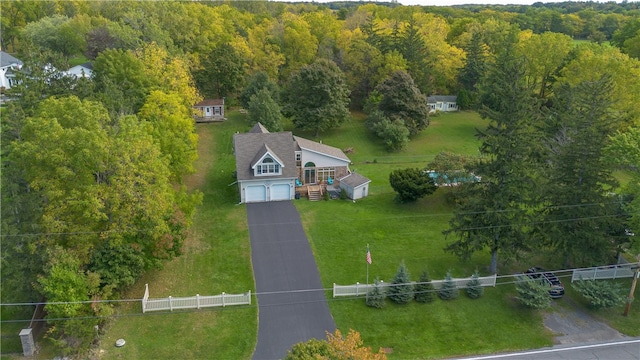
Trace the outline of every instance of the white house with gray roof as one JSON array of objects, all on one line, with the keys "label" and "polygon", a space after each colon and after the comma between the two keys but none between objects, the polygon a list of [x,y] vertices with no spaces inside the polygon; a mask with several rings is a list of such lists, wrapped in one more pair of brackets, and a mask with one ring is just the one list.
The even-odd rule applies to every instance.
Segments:
[{"label": "white house with gray roof", "polygon": [[8,89],[16,84],[15,72],[21,69],[24,64],[22,61],[3,51],[0,51],[0,88]]},{"label": "white house with gray roof", "polygon": [[427,102],[429,107],[429,112],[434,112],[439,111],[443,112],[458,111],[459,109],[457,103],[457,96],[453,95],[432,95],[427,98]]},{"label": "white house with gray roof", "polygon": [[289,132],[270,133],[265,127],[258,123],[249,132],[233,134],[234,148],[236,160],[236,171],[241,203],[289,200],[294,199],[296,187],[326,183],[342,178],[350,173],[349,168],[350,160],[340,149],[296,136]]}]

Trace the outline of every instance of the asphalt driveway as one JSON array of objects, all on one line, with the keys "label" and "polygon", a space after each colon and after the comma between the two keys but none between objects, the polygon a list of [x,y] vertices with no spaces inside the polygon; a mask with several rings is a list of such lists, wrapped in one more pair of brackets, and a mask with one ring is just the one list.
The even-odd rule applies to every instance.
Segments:
[{"label": "asphalt driveway", "polygon": [[299,214],[291,201],[247,204],[247,213],[251,244],[253,266],[259,309],[259,322],[257,346],[253,355],[253,360],[263,360],[282,359],[293,344],[314,338],[321,339],[326,338],[325,331],[333,332],[336,326],[328,307],[315,260],[301,223]]}]

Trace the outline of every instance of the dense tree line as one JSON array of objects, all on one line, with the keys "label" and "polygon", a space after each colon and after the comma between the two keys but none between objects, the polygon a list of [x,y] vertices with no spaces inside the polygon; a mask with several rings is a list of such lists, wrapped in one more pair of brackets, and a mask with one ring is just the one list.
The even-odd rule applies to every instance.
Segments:
[{"label": "dense tree line", "polygon": [[[483,179],[456,192],[457,209],[449,227],[450,250],[462,257],[487,249],[492,253],[491,270],[496,271],[499,255],[506,260],[537,249],[553,249],[566,264],[598,264],[629,245],[628,229],[640,229],[638,132],[640,81],[640,27],[637,4],[568,3],[526,6],[405,7],[388,4],[290,4],[278,2],[136,2],[132,1],[1,1],[1,46],[25,61],[25,71],[16,74],[21,83],[7,92],[15,98],[2,113],[2,302],[110,299],[123,290],[145,271],[178,254],[199,196],[185,191],[181,177],[193,171],[197,140],[192,119],[192,105],[204,97],[226,97],[228,104],[241,105],[249,111],[248,122],[260,121],[271,130],[280,130],[283,116],[291,117],[296,127],[320,132],[337,127],[348,117],[348,107],[367,111],[367,126],[392,150],[399,151],[430,124],[426,97],[433,94],[457,94],[461,107],[478,110],[491,124],[477,134],[482,141],[481,158],[453,161]],[[54,324],[53,336],[63,348],[87,345],[95,318]],[[110,314],[109,305],[49,306],[50,317],[83,317]],[[58,69],[68,69],[70,59],[82,54],[93,62],[94,78],[80,79],[62,75]],[[618,197],[610,194],[618,188],[612,173],[619,168],[631,173],[631,181]],[[574,38],[593,41],[574,45]]]}]

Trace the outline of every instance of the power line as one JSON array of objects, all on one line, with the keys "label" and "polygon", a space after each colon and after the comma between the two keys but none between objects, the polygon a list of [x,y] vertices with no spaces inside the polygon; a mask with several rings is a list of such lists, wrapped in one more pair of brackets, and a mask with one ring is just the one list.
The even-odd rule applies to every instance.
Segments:
[{"label": "power line", "polygon": [[[113,300],[98,300],[55,302],[44,302],[14,303],[0,304],[0,306],[26,306],[49,305],[61,305],[105,303],[141,302],[144,299],[115,299]],[[270,295],[297,294],[315,292],[326,292],[333,291],[333,288],[318,288],[314,289],[307,289],[261,292],[256,292],[251,294],[257,297]],[[353,296],[354,297],[328,298],[328,299],[291,302],[263,305],[261,306],[274,306],[295,305],[325,301],[333,301],[344,300],[361,299],[361,297]],[[496,275],[496,282],[495,286],[504,285],[516,284],[519,280],[509,280],[524,275],[523,273],[514,273],[516,274]],[[75,319],[103,318],[114,317],[113,314],[108,316],[94,316],[66,318],[44,319],[36,320],[39,321],[51,321]],[[592,269],[593,267],[587,268],[574,268],[554,270],[547,270],[544,272],[563,273]],[[602,267],[614,266],[619,267],[623,267],[640,266],[640,263],[632,263],[612,265],[606,265]],[[235,305],[228,308],[237,309],[260,306],[260,305]],[[21,322],[31,321],[31,319],[25,319],[21,320],[2,320],[0,323]],[[395,284],[385,283],[385,287],[399,286],[407,284]],[[557,275],[558,278],[566,278],[572,275]],[[424,292],[437,292],[439,289],[432,289]],[[506,279],[510,281],[502,281],[498,282],[499,279]],[[191,312],[186,310],[181,310],[177,312]],[[425,284],[419,282],[411,283],[412,284]],[[144,315],[136,313],[131,315]],[[470,280],[470,278],[464,278],[463,279]],[[163,314],[161,313],[151,313],[154,314]]]},{"label": "power line", "polygon": [[[128,229],[126,230],[113,230],[91,231],[63,232],[42,232],[15,234],[0,234],[0,237],[8,238],[13,237],[44,236],[81,235],[90,235],[111,233],[115,234],[126,233],[135,233],[149,231],[141,229]],[[373,217],[361,219],[367,221],[373,221],[395,219],[430,218],[436,217],[453,216],[453,212],[446,213],[426,214],[386,217]],[[575,221],[593,219],[604,217],[608,217],[625,216],[621,214],[619,215],[608,215],[561,220],[552,220],[540,222],[533,222],[520,225],[518,224],[500,225],[481,227],[477,229],[497,227],[519,226],[552,222]],[[551,209],[576,208],[591,206],[600,206],[605,205],[618,204],[620,201],[611,201],[613,202],[564,205],[551,205],[538,209],[540,211]],[[501,210],[494,210],[458,212],[459,215],[472,215],[502,213],[519,212],[526,211],[522,209],[503,209]],[[272,225],[286,225],[297,224],[297,222],[291,221],[292,222],[269,223],[249,225],[250,227],[254,227]],[[324,223],[331,222],[331,220],[321,221],[317,223]],[[472,228],[469,230],[474,230],[477,228]]]}]

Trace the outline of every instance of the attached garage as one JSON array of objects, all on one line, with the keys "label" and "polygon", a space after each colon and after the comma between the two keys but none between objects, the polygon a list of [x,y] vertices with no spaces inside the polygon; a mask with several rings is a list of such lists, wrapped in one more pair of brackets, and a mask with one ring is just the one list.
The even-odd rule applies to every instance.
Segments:
[{"label": "attached garage", "polygon": [[291,187],[289,183],[284,184],[275,184],[270,187],[270,201],[276,201],[291,200]]},{"label": "attached garage", "polygon": [[263,185],[252,185],[245,188],[245,202],[265,202],[267,198],[266,195],[266,187]]}]

